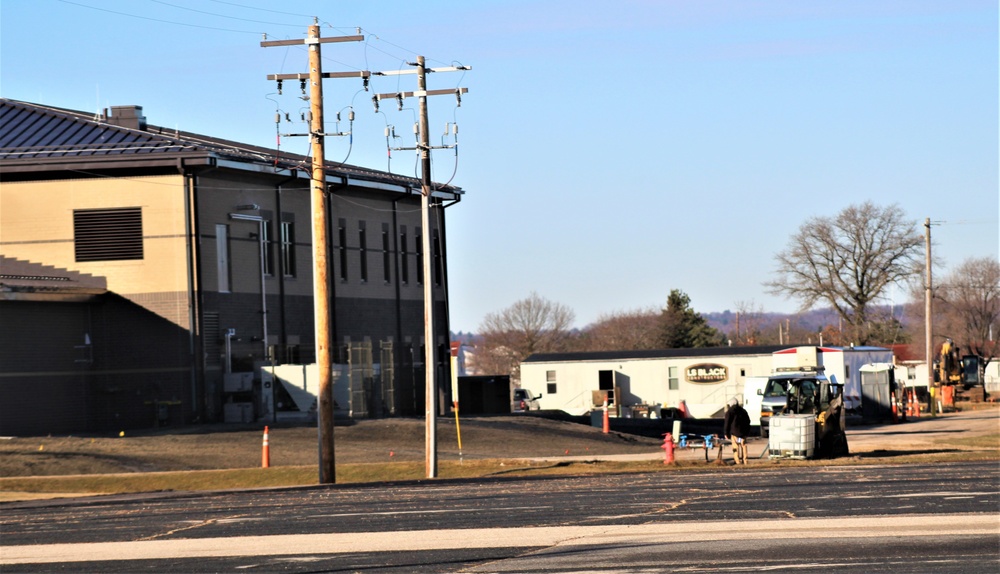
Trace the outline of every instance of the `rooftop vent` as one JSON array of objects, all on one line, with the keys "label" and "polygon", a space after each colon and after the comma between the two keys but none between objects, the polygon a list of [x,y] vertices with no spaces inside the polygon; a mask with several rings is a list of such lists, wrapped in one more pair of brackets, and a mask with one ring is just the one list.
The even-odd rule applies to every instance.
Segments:
[{"label": "rooftop vent", "polygon": [[130,129],[145,130],[147,125],[145,116],[142,113],[142,106],[131,105],[129,106],[112,106],[110,115],[105,111],[108,123],[114,125]]}]

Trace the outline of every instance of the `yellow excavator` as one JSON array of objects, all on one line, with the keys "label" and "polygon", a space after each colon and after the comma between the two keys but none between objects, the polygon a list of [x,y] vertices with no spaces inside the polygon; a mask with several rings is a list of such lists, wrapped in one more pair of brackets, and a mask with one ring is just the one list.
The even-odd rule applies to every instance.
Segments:
[{"label": "yellow excavator", "polygon": [[949,338],[943,343],[935,371],[935,382],[944,387],[952,387],[955,397],[977,402],[985,400],[984,374],[985,364],[983,358],[976,355],[961,355],[959,347]]}]

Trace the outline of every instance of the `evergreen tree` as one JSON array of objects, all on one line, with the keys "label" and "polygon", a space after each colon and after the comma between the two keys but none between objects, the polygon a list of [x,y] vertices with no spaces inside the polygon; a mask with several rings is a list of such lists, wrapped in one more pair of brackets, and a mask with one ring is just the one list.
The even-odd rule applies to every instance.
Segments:
[{"label": "evergreen tree", "polygon": [[661,314],[661,332],[660,343],[665,348],[688,348],[720,346],[724,344],[724,336],[717,330],[709,326],[705,318],[690,308],[690,299],[688,295],[677,289],[673,289],[669,294],[666,307]]}]

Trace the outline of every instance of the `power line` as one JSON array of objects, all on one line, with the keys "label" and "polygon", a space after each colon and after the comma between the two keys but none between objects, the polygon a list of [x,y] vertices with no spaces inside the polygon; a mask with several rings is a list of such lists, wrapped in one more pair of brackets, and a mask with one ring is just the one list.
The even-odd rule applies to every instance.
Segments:
[{"label": "power line", "polygon": [[254,23],[260,23],[278,26],[299,27],[298,25],[290,24],[285,24],[273,22],[248,19],[232,16],[204,11],[174,4],[160,0],[149,0],[155,3],[174,8],[212,16]]},{"label": "power line", "polygon": [[58,0],[61,2],[80,7],[133,18],[195,28],[230,32],[260,35],[260,31],[239,30],[193,24],[161,19],[133,14],[92,6],[69,0]]},{"label": "power line", "polygon": [[315,15],[310,15],[293,13],[249,6],[243,5],[238,3],[221,0],[210,0],[213,2],[220,4],[229,5],[245,9],[261,11],[285,15],[311,18]]}]

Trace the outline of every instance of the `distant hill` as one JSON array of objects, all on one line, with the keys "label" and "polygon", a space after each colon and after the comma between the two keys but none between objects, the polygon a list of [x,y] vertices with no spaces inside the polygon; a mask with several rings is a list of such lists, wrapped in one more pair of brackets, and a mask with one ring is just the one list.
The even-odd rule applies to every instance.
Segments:
[{"label": "distant hill", "polygon": [[[760,314],[760,330],[767,334],[771,334],[776,338],[779,324],[790,326],[794,332],[812,332],[817,333],[826,326],[838,326],[840,321],[839,317],[833,308],[822,308],[799,313],[785,313],[765,312]],[[700,313],[706,320],[708,325],[724,333],[731,333],[736,329],[737,313],[728,310],[720,312]],[[472,344],[476,337],[476,333],[466,332],[451,333],[451,340],[460,341],[464,344]],[[894,315],[904,325],[908,324],[904,311],[904,307],[898,305],[893,308]],[[885,311],[885,307],[878,309]]]}]

